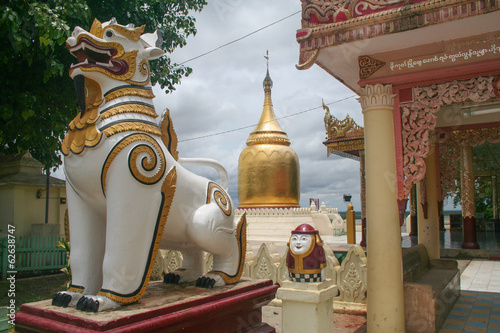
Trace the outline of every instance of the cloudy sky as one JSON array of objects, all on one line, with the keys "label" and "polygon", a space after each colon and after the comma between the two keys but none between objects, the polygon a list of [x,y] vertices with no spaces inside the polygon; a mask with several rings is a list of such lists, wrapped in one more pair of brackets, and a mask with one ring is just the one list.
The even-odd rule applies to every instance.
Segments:
[{"label": "cloudy sky", "polygon": [[[274,111],[279,120],[281,126],[288,135],[299,158],[301,171],[301,206],[309,206],[309,198],[318,198],[327,205],[345,210],[342,195],[346,193],[352,194],[354,207],[359,209],[359,162],[335,156],[326,157],[326,148],[322,143],[326,136],[323,121],[324,111],[321,107],[321,99],[328,103],[333,115],[342,120],[348,113],[358,124],[362,125],[361,109],[352,91],[341,84],[317,66],[305,71],[295,69],[298,60],[299,46],[295,39],[296,30],[300,28],[300,16],[301,4],[299,0],[278,1],[274,0],[210,0],[203,11],[196,14],[198,34],[189,38],[187,46],[174,52],[171,56],[175,62],[181,63],[246,35],[292,14],[296,14],[253,35],[186,64],[193,68],[193,73],[180,84],[175,92],[167,95],[155,86],[155,105],[158,111],[169,107],[180,143],[178,149],[181,157],[196,157],[213,158],[221,162],[230,174],[230,193],[234,201],[238,202],[237,187],[238,159],[248,136],[258,122],[263,108],[264,94],[262,85],[266,72],[265,50],[269,50],[269,71],[274,84],[272,92]],[[211,170],[202,168],[192,170],[216,180],[218,175]],[[311,111],[299,113],[313,108],[317,108]]]}]

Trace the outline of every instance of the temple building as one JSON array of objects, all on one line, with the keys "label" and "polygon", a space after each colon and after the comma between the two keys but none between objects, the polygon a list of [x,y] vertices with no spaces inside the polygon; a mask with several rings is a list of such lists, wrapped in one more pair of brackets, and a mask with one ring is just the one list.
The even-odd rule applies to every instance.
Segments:
[{"label": "temple building", "polygon": [[327,154],[328,158],[332,154],[358,161],[360,162],[360,186],[361,236],[360,245],[366,248],[366,197],[365,174],[364,143],[364,129],[361,127],[347,114],[345,119],[341,120],[332,115],[329,109],[323,102],[323,108],[325,111],[324,124],[326,132],[326,137],[323,143],[327,148]]},{"label": "temple building", "polygon": [[[50,176],[49,207],[46,206],[47,188],[47,177],[43,170],[43,165],[31,156],[29,151],[14,155],[8,155],[0,154],[0,213],[0,236],[7,236],[8,226],[15,225],[16,237],[43,236],[62,236],[66,233],[64,227],[65,215],[67,210],[65,181]],[[44,223],[47,218],[49,223]]]},{"label": "temple building", "polygon": [[254,130],[250,134],[246,142],[247,145],[240,154],[238,169],[238,187],[239,205],[236,213],[237,217],[246,211],[248,224],[248,239],[255,241],[278,241],[287,242],[290,236],[290,232],[303,223],[308,223],[314,226],[325,240],[331,239],[335,229],[344,229],[344,223],[336,208],[327,208],[323,203],[319,208],[314,204],[310,207],[301,208],[299,204],[300,198],[300,168],[299,159],[293,148],[286,132],[282,129],[277,120],[274,112],[271,96],[271,91],[273,84],[268,69],[263,83],[264,95],[264,105],[260,119]]},{"label": "temple building", "polygon": [[479,248],[476,232],[475,184],[473,147],[500,141],[500,1],[496,0],[302,0],[302,28],[295,33],[301,49],[297,69],[306,70],[316,64],[348,88],[358,94],[364,122],[364,154],[366,170],[367,269],[368,279],[367,327],[369,332],[396,332],[424,330],[415,314],[405,309],[407,292],[404,286],[400,227],[412,189],[416,189],[419,245],[424,245],[430,259],[440,259],[440,216],[443,199],[458,186],[456,179],[461,177],[463,249],[472,250]]}]

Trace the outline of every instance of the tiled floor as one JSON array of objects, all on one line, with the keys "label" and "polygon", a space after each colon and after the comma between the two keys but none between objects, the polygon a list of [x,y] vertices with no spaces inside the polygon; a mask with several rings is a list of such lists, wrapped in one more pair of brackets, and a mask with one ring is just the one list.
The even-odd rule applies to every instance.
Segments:
[{"label": "tiled floor", "polygon": [[500,293],[494,293],[471,291],[463,290],[462,294],[451,311],[441,329],[439,333],[480,332],[489,333],[500,332]]},{"label": "tiled floor", "polygon": [[473,332],[500,333],[500,261],[492,261],[488,260],[474,259],[467,266],[461,274],[461,286],[462,292],[439,332],[444,333]]},{"label": "tiled floor", "polygon": [[483,260],[473,259],[461,275],[461,290],[467,290],[500,293],[500,261]]}]

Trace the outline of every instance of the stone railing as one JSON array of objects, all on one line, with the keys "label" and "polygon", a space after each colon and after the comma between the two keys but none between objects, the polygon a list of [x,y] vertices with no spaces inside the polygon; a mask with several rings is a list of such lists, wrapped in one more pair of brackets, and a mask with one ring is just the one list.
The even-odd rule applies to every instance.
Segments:
[{"label": "stone railing", "polygon": [[248,216],[286,216],[309,215],[313,212],[318,212],[326,214],[338,214],[338,208],[326,207],[323,202],[318,211],[314,205],[310,207],[290,208],[282,209],[284,208],[266,208],[244,209],[235,209],[235,215],[239,216],[246,212]]},{"label": "stone railing", "polygon": [[244,209],[236,209],[234,215],[239,216],[246,212],[248,216],[264,216],[268,217],[283,216],[292,216],[311,215],[311,208],[300,208],[289,208],[285,209],[281,208],[266,208]]},{"label": "stone railing", "polygon": [[[366,266],[367,258],[362,248],[357,245],[352,245],[341,265],[330,248],[326,243],[324,247],[327,258],[326,277],[333,280],[333,283],[337,285],[339,293],[334,298],[334,307],[338,312],[357,313],[362,313],[366,311],[367,270]],[[256,255],[254,254],[249,245],[247,246],[246,263],[243,274],[244,277],[259,279],[270,279],[275,283],[281,285],[283,281],[288,280],[288,274],[285,260],[287,256],[280,256],[274,243],[262,243]],[[151,280],[160,280],[163,274],[173,271],[182,266],[182,256],[179,252],[171,250],[159,250]],[[205,272],[209,271],[212,266],[212,255],[208,253],[205,257]],[[276,303],[279,305],[279,299]]]}]

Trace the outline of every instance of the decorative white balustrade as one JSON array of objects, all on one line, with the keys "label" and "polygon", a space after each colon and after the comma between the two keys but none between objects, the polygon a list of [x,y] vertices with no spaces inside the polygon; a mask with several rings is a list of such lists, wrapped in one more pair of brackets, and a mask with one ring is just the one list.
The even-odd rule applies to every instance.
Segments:
[{"label": "decorative white balustrade", "polygon": [[[330,248],[326,243],[324,246],[327,264],[326,271],[326,277],[333,280],[334,284],[338,286],[339,293],[334,299],[334,307],[350,311],[362,311],[365,309],[367,298],[366,292],[367,288],[367,270],[366,265],[367,259],[363,249],[358,245],[352,245],[341,265]],[[251,249],[251,245],[247,244],[246,262],[243,275],[245,277],[257,279],[271,279],[273,282],[281,285],[283,281],[288,280],[288,273],[286,265],[286,255],[280,256],[274,243],[262,243],[256,255]],[[182,256],[179,252],[171,250],[160,250],[158,253],[151,280],[161,280],[163,275],[182,266]],[[205,273],[210,270],[212,266],[212,254],[205,254]]]}]

